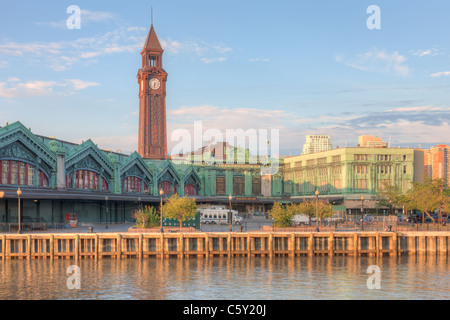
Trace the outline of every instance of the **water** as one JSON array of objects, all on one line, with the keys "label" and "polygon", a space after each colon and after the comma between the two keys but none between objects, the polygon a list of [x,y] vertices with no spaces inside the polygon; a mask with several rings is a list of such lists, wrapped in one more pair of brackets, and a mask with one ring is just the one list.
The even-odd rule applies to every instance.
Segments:
[{"label": "water", "polygon": [[[100,299],[105,300],[128,299],[138,300],[143,299],[193,300],[200,299],[214,300],[219,299],[263,299],[267,300],[312,299],[450,299],[449,257],[404,256],[400,257],[365,257],[317,256],[315,257],[275,257],[271,259],[266,257],[237,257],[233,258],[221,257],[206,259],[131,259],[117,260],[113,259],[87,260],[9,260],[0,262],[0,299]],[[70,290],[67,285],[67,267],[75,264],[80,267],[81,288]],[[367,274],[367,268],[372,265],[377,265],[381,272],[381,289],[368,290],[367,281],[371,274]]]}]

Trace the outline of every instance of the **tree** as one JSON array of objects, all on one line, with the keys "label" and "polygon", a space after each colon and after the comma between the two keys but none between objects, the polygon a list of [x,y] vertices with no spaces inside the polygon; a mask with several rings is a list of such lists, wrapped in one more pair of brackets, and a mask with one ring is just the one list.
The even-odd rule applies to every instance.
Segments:
[{"label": "tree", "polygon": [[311,224],[311,221],[312,217],[316,215],[315,202],[316,201],[308,200],[304,200],[304,201],[298,204],[297,207],[299,213],[296,214],[304,214],[308,216],[309,218],[309,224]]},{"label": "tree", "polygon": [[[332,204],[325,200],[319,199],[316,204],[316,200],[306,200],[300,203],[296,204],[292,204],[287,207],[291,214],[291,216],[298,214],[303,214],[308,215],[310,223],[311,225],[311,219],[313,216],[319,218],[319,223],[322,219],[330,217],[333,215]],[[316,210],[316,206],[317,204],[317,212]]]},{"label": "tree", "polygon": [[434,219],[431,215],[431,213],[441,208],[441,206],[445,205],[445,193],[443,192],[445,188],[445,181],[442,179],[433,179],[426,177],[423,182],[417,182],[413,183],[413,190],[411,193],[411,203],[414,208],[422,212],[422,222],[426,221],[425,220],[425,214],[428,215],[434,222]]},{"label": "tree", "polygon": [[157,214],[156,211],[155,207],[146,206],[141,210],[137,210],[137,209],[133,211],[132,216],[136,221],[136,227],[146,228],[150,228],[157,227],[159,224],[160,219],[160,215]]},{"label": "tree", "polygon": [[179,226],[181,231],[183,221],[194,219],[196,215],[197,211],[197,206],[195,198],[187,198],[187,196],[181,197],[177,194],[176,194],[169,198],[169,199],[163,206],[163,215],[171,219],[175,219],[179,221]]},{"label": "tree", "polygon": [[292,222],[291,220],[292,216],[292,210],[287,210],[282,204],[278,202],[274,202],[273,208],[268,212],[270,217],[274,219],[274,222],[275,226],[280,227],[287,227],[291,226]]}]

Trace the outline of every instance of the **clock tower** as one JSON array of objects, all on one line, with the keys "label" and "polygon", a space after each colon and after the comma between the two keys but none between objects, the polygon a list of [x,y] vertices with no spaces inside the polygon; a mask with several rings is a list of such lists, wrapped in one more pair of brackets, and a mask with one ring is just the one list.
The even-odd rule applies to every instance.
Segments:
[{"label": "clock tower", "polygon": [[162,62],[163,50],[153,27],[153,20],[151,27],[141,54],[142,58],[142,67],[138,72],[137,78],[139,85],[139,126],[138,153],[145,159],[166,159],[167,153],[166,114],[166,108],[165,103],[167,74],[162,66]]}]

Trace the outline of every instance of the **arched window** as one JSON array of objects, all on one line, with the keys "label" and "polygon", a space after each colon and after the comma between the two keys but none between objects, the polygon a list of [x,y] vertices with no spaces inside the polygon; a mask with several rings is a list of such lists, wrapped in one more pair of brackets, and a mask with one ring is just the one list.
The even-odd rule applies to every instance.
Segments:
[{"label": "arched window", "polygon": [[175,192],[175,188],[173,184],[171,182],[167,181],[161,181],[160,186],[161,189],[163,189],[165,195],[173,195]]},{"label": "arched window", "polygon": [[[93,171],[87,170],[76,170],[73,176],[74,182],[74,189],[91,190],[100,190],[100,177],[102,180],[102,190],[107,192],[108,186],[106,180],[97,173]],[[72,179],[70,175],[66,175],[66,188],[72,188]]]},{"label": "arched window", "polygon": [[145,182],[143,183],[144,189],[143,191],[142,188],[142,179],[133,176],[129,176],[125,178],[124,183],[124,192],[131,193],[148,193],[148,187],[146,183]]},{"label": "arched window", "polygon": [[193,196],[197,195],[197,188],[196,190],[195,185],[191,184],[187,184],[185,187],[185,194],[188,195]]},{"label": "arched window", "polygon": [[[24,162],[12,160],[2,160],[0,163],[0,184],[9,185],[14,185],[35,186],[35,167],[32,165]],[[43,187],[49,187],[49,182],[48,178],[43,171],[39,170],[37,178],[39,179],[37,185]]]}]

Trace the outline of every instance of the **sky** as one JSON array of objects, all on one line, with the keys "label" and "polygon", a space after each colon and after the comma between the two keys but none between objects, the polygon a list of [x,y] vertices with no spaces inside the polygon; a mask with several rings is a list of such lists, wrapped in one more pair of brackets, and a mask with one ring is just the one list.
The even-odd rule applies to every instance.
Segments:
[{"label": "sky", "polygon": [[[168,75],[166,99],[169,153],[179,141],[174,133],[183,130],[193,135],[194,123],[201,121],[203,133],[209,129],[220,130],[225,135],[227,129],[279,131],[279,153],[286,155],[299,155],[308,134],[330,135],[334,147],[356,147],[359,135],[376,135],[391,143],[392,147],[428,148],[437,144],[450,144],[450,24],[448,20],[450,1],[432,0],[424,2],[371,0],[268,1],[264,0],[235,1],[201,0],[65,1],[19,1],[2,1],[0,15],[0,126],[19,120],[34,133],[76,143],[91,139],[101,148],[128,153],[137,150],[138,130],[138,85],[136,76],[141,63],[140,53],[150,27],[152,6],[154,27],[164,50],[163,65]],[[72,4],[81,8],[80,29],[69,29],[66,22],[74,12],[67,10]],[[379,15],[367,9],[372,5],[379,7]],[[376,22],[380,28],[368,28]]]}]

